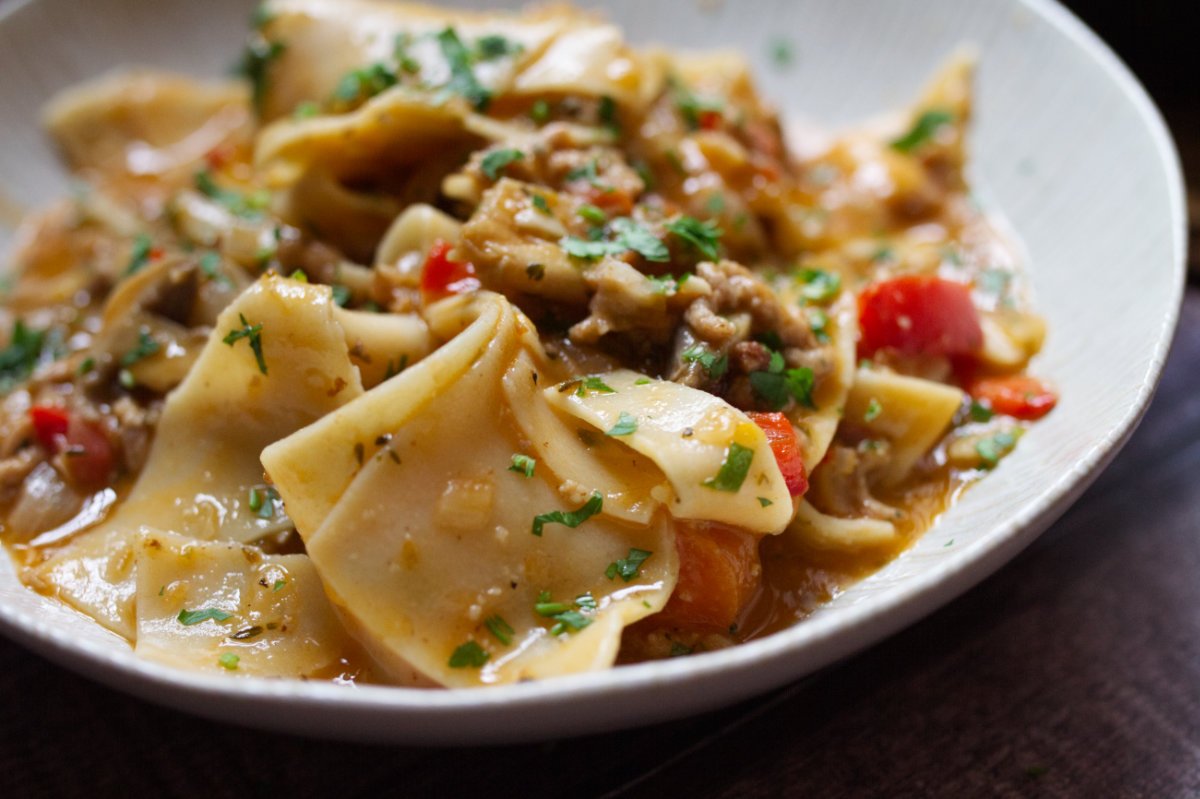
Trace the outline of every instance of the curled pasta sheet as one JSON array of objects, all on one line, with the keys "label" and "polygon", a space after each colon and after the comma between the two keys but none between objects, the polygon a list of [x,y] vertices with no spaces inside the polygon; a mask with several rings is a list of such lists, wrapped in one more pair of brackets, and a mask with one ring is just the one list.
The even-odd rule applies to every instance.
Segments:
[{"label": "curled pasta sheet", "polygon": [[831,368],[814,391],[814,408],[799,406],[791,413],[791,420],[798,433],[798,441],[806,470],[811,473],[823,459],[832,442],[845,411],[847,399],[855,380],[856,348],[858,333],[857,307],[853,297],[846,293],[829,308],[827,334],[833,343],[829,350],[832,361]]},{"label": "curled pasta sheet", "polygon": [[665,478],[654,462],[627,446],[590,433],[591,425],[581,428],[573,417],[554,408],[542,395],[540,386],[547,384],[537,349],[530,347],[518,356],[503,378],[506,400],[516,422],[524,433],[539,463],[545,463],[552,473],[567,476],[568,480],[560,486],[560,492],[584,500],[595,490],[603,495],[603,513],[634,523],[648,524],[661,503],[654,495],[664,487]]},{"label": "curled pasta sheet", "polygon": [[30,583],[42,593],[50,595],[90,617],[106,628],[130,641],[136,637],[135,601],[136,597],[135,546],[138,534],[136,529],[107,527],[83,534],[58,553],[38,566],[29,576]]},{"label": "curled pasta sheet", "polygon": [[145,70],[112,73],[57,94],[44,112],[43,121],[73,168],[140,175],[161,175],[189,166],[214,147],[233,137],[248,137],[251,122],[247,101],[247,87],[241,82],[207,83],[176,75]]},{"label": "curled pasta sheet", "polygon": [[396,87],[377,96],[353,112],[298,120],[289,119],[279,120],[261,131],[256,144],[255,159],[269,181],[279,187],[296,182],[309,169],[319,169],[342,181],[360,179],[398,172],[455,150],[466,151],[481,141],[468,127],[466,120],[472,115],[459,104],[437,103],[428,95],[402,87]]},{"label": "curled pasta sheet", "polygon": [[[413,668],[439,684],[456,686],[502,683],[605,668],[614,664],[623,627],[664,607],[674,586],[678,568],[671,525],[661,513],[647,525],[630,525],[602,512],[578,518],[575,531],[550,519],[538,530],[532,509],[563,512],[577,511],[558,492],[563,478],[539,463],[530,475],[512,468],[512,455],[525,449],[525,437],[507,408],[502,379],[521,351],[526,322],[502,296],[485,293],[473,301],[449,300],[430,309],[437,331],[466,327],[432,356],[330,417],[265,451],[262,458],[286,502],[312,506],[313,468],[302,474],[310,445],[332,454],[341,449],[352,452],[351,471],[333,482],[349,482],[341,496],[330,497],[329,482],[318,479],[321,498],[335,500],[317,529],[305,528],[309,510],[293,511],[309,552],[331,596],[375,658],[395,675]],[[628,556],[632,548],[653,553],[628,581],[606,577],[608,566]],[[465,645],[488,654],[481,669],[455,667],[455,652]],[[546,602],[564,603],[554,613],[573,610],[572,623],[551,617]],[[320,466],[329,471],[336,454]]]},{"label": "curled pasta sheet", "polygon": [[872,434],[887,439],[891,444],[891,451],[879,478],[883,486],[896,485],[908,475],[914,465],[940,440],[964,402],[965,394],[960,389],[945,384],[877,369],[859,369],[846,402],[846,417],[861,425]]},{"label": "curled pasta sheet", "polygon": [[[756,533],[778,533],[786,526],[792,515],[791,496],[763,431],[743,413],[715,395],[677,383],[649,379],[631,370],[620,370],[590,378],[578,379],[544,390],[545,399],[554,407],[589,424],[652,460],[665,473],[670,489],[661,492],[661,501],[676,518],[726,522]],[[738,460],[737,449],[748,451],[749,462],[736,486],[722,485],[718,478],[725,464]]]},{"label": "curled pasta sheet", "polygon": [[426,323],[418,314],[382,314],[366,311],[353,311],[334,306],[333,316],[344,332],[350,360],[358,369],[364,388],[371,388],[426,356],[433,349],[434,341]]},{"label": "curled pasta sheet", "polygon": [[[129,495],[106,520],[84,533],[36,569],[36,582],[131,640],[134,632],[131,614],[133,591],[131,536],[144,529],[171,531],[204,540],[252,541],[287,529],[291,522],[267,492],[258,458],[262,448],[315,420],[363,391],[357,369],[350,362],[345,334],[334,318],[329,288],[266,277],[243,293],[222,315],[186,380],[168,397],[147,462]],[[262,324],[261,343],[269,374],[262,375],[248,341],[236,341],[232,348],[222,340],[229,331],[243,329],[242,317],[252,325]],[[251,508],[251,489],[258,491],[258,508]]]},{"label": "curled pasta sheet", "polygon": [[[309,676],[336,663],[345,651],[348,639],[324,593],[323,586],[307,555],[272,556],[234,542],[204,542],[171,533],[147,532],[136,539],[136,653],[173,666],[212,671],[231,670],[253,676]],[[196,620],[198,614],[212,618]]]},{"label": "curled pasta sheet", "polygon": [[459,221],[428,204],[420,203],[408,207],[392,222],[376,250],[375,263],[398,266],[410,285],[419,285],[420,269],[427,252],[437,240],[457,241],[462,227]]},{"label": "curled pasta sheet", "polygon": [[439,85],[449,79],[449,68],[434,36],[451,26],[468,46],[484,36],[500,36],[520,49],[475,65],[478,82],[495,95],[555,95],[610,96],[622,103],[643,103],[657,91],[662,75],[624,44],[619,28],[563,5],[539,8],[519,15],[471,12],[400,3],[388,5],[341,0],[273,0],[267,4],[268,21],[262,32],[269,40],[287,43],[280,56],[263,106],[267,120],[289,113],[300,102],[326,99],[349,70],[392,59],[397,36],[408,36],[406,55],[416,61],[431,84]]},{"label": "curled pasta sheet", "polygon": [[823,550],[854,551],[890,545],[896,542],[897,530],[890,521],[870,517],[852,518],[840,518],[821,513],[805,500],[800,500],[797,512],[784,534],[806,546]]}]

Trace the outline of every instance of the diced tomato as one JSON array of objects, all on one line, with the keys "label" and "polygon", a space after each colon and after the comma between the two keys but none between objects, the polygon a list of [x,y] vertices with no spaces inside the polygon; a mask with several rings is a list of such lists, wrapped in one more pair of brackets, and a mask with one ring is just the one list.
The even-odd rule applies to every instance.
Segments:
[{"label": "diced tomato", "polygon": [[968,386],[968,392],[974,398],[990,407],[994,412],[1024,420],[1033,420],[1041,418],[1054,408],[1057,402],[1057,393],[1040,379],[1024,375],[1012,375],[1008,376],[986,377],[973,380]]},{"label": "diced tomato", "polygon": [[697,122],[700,129],[708,131],[716,130],[720,128],[724,120],[724,116],[720,110],[712,109],[701,110],[698,116]]},{"label": "diced tomato", "polygon": [[906,275],[879,282],[867,287],[858,297],[860,328],[859,354],[866,357],[883,348],[891,348],[908,355],[968,355],[976,352],[983,346],[983,335],[977,312],[966,285],[931,275]]},{"label": "diced tomato", "polygon": [[232,160],[236,156],[236,151],[233,144],[228,142],[217,145],[204,154],[205,161],[210,169],[219,170]]},{"label": "diced tomato", "polygon": [[453,294],[464,293],[479,289],[481,284],[476,275],[475,267],[470,262],[454,261],[448,255],[454,246],[440,239],[432,246],[425,261],[421,277],[421,289],[423,301],[428,304]]},{"label": "diced tomato", "polygon": [[747,412],[748,417],[764,431],[789,491],[794,496],[801,496],[807,491],[808,485],[807,475],[794,430],[790,421],[784,413]]},{"label": "diced tomato", "polygon": [[69,425],[69,415],[65,409],[54,406],[33,406],[30,410],[30,416],[36,438],[43,448],[52,455],[56,453],[64,446]]},{"label": "diced tomato", "polygon": [[628,191],[613,188],[606,186],[588,186],[584,193],[590,203],[616,216],[627,216],[633,211],[634,203],[633,198]]},{"label": "diced tomato", "polygon": [[64,409],[53,406],[34,406],[30,411],[34,432],[39,442],[51,456],[63,454],[62,463],[71,482],[81,487],[92,488],[102,486],[108,482],[114,468],[114,456],[113,447],[108,437],[98,425],[71,414]]},{"label": "diced tomato", "polygon": [[679,558],[679,575],[675,590],[665,608],[653,618],[663,625],[693,630],[725,631],[736,621],[759,587],[761,572],[757,537],[747,532],[711,522],[681,522],[675,542]]}]

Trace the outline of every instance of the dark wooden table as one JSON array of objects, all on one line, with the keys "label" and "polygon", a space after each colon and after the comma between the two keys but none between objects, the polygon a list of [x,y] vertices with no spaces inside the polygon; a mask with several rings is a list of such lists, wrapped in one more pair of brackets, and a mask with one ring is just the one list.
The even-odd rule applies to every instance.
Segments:
[{"label": "dark wooden table", "polygon": [[[1179,797],[1200,795],[1200,285],[1188,289],[1178,333],[1158,396],[1141,428],[1111,467],[1067,514],[1014,562],[948,607],[873,649],[810,679],[721,712],[635,731],[528,746],[427,750],[363,746],[311,741],[208,722],[131,699],[67,672],[0,638],[0,799],[40,796],[263,796],[271,799],[314,796],[565,797],[616,796],[689,797]],[[1200,186],[1200,104],[1194,90],[1152,82],[1181,146],[1192,186]],[[1200,194],[1192,191],[1193,242],[1200,217]],[[1126,56],[1140,52],[1135,38]]]}]

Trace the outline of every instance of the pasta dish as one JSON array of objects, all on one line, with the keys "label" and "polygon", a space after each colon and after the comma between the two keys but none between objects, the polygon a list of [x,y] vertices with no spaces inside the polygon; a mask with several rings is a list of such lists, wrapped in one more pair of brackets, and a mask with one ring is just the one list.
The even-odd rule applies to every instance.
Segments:
[{"label": "pasta dish", "polygon": [[1051,387],[1025,372],[1043,342],[1044,324],[1029,308],[1016,249],[976,204],[964,177],[972,62],[953,57],[909,111],[867,128],[791,142],[740,54],[635,48],[606,20],[562,5],[487,15],[362,0],[271,0],[254,17],[237,80],[207,81],[146,69],[122,70],[60,93],[45,109],[45,126],[78,181],[72,196],[25,219],[0,302],[0,532],[26,586],[91,618],[152,661],[215,673],[453,687],[505,684],[711,651],[793,626],[844,587],[898,556],[966,487],[992,470],[1057,399]]}]

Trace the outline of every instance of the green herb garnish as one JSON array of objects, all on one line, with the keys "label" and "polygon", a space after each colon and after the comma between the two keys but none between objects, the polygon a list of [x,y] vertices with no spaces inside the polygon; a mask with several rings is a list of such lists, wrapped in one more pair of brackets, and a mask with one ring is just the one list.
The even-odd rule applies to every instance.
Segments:
[{"label": "green herb garnish", "polygon": [[223,338],[223,343],[232,347],[238,340],[247,339],[255,357],[259,371],[264,375],[269,374],[263,353],[262,342],[262,324],[251,325],[247,320],[244,315],[239,313],[239,319],[244,327],[232,330]]},{"label": "green herb garnish", "polygon": [[872,422],[882,414],[883,408],[881,404],[876,398],[872,397],[869,401],[866,409],[863,415],[863,420],[868,423]]},{"label": "green herb garnish", "polygon": [[683,360],[690,363],[699,363],[708,377],[714,380],[718,379],[726,373],[728,366],[728,355],[715,353],[698,344],[689,348],[682,353]]},{"label": "green herb garnish", "polygon": [[450,657],[448,663],[449,667],[457,669],[468,668],[481,668],[491,656],[479,644],[473,641],[467,641],[456,648]]},{"label": "green herb garnish", "polygon": [[182,609],[177,617],[178,622],[186,626],[190,626],[210,620],[218,622],[222,622],[232,617],[231,614],[225,612],[217,608],[207,608],[203,609],[193,610]]},{"label": "green herb garnish", "polygon": [[334,99],[346,103],[357,103],[365,101],[379,94],[398,83],[398,75],[385,63],[375,63],[368,66],[351,71],[341,79],[334,90]]},{"label": "green herb garnish", "polygon": [[485,620],[484,624],[494,637],[503,644],[507,646],[512,643],[512,637],[516,632],[500,615],[495,615]]},{"label": "green herb garnish", "polygon": [[511,464],[508,468],[509,471],[522,474],[527,478],[533,477],[536,465],[536,459],[519,453],[514,453],[511,458]]},{"label": "green herb garnish", "polygon": [[230,671],[238,669],[240,658],[238,655],[231,653],[222,653],[218,658],[218,664],[222,667]]},{"label": "green herb garnish", "polygon": [[724,460],[716,476],[705,480],[701,485],[716,490],[730,492],[737,492],[742,485],[747,475],[754,456],[754,450],[743,446],[736,442],[732,442],[726,452]]},{"label": "green herb garnish", "polygon": [[795,276],[803,284],[800,291],[801,296],[806,302],[825,303],[835,298],[841,290],[841,280],[838,274],[819,269],[807,268],[798,271]]},{"label": "green herb garnish", "polygon": [[585,521],[601,511],[604,497],[598,492],[594,492],[584,505],[574,511],[553,511],[535,516],[532,525],[531,531],[534,536],[542,537],[544,525],[551,523],[557,523],[573,529],[578,527]]},{"label": "green herb garnish", "polygon": [[620,411],[617,423],[610,429],[605,434],[611,437],[629,435],[637,431],[638,424],[637,419],[626,411]]},{"label": "green herb garnish", "polygon": [[917,118],[908,132],[891,142],[891,148],[904,153],[909,153],[917,149],[933,138],[941,127],[954,122],[954,116],[947,111],[934,109],[924,112]]},{"label": "green herb garnish", "polygon": [[463,43],[453,27],[449,27],[439,33],[436,38],[442,54],[449,66],[451,73],[450,81],[445,85],[448,90],[463,97],[478,111],[485,111],[490,104],[493,93],[480,84],[472,68],[472,54]]},{"label": "green herb garnish", "polygon": [[626,557],[609,564],[604,574],[610,581],[620,576],[625,582],[629,582],[639,575],[641,566],[652,554],[652,552],[631,547]]},{"label": "green herb garnish", "polygon": [[481,160],[481,168],[484,174],[491,180],[496,180],[507,166],[517,161],[524,159],[525,155],[521,150],[510,148],[489,151]]},{"label": "green herb garnish", "polygon": [[710,220],[702,221],[690,216],[682,216],[674,220],[666,222],[664,226],[667,230],[685,241],[704,257],[710,260],[715,260],[720,256],[718,248],[722,231],[716,222]]},{"label": "green herb garnish", "polygon": [[153,246],[151,238],[145,234],[139,234],[134,241],[129,260],[124,272],[124,276],[130,276],[137,273],[149,263],[151,253]]}]

